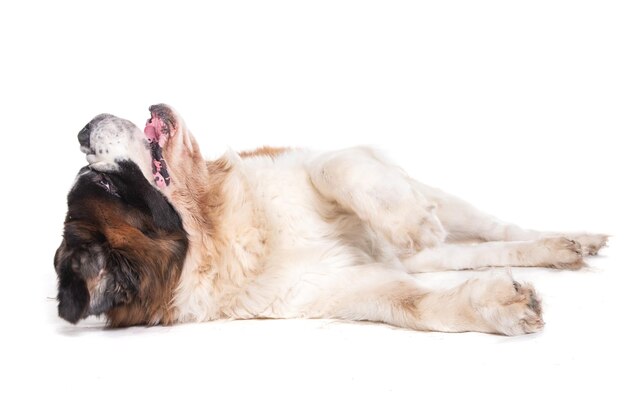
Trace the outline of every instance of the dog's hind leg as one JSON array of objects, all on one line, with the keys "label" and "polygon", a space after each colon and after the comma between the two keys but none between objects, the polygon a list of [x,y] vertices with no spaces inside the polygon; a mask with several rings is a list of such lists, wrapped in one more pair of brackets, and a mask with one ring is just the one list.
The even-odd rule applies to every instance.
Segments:
[{"label": "dog's hind leg", "polygon": [[445,232],[435,213],[435,207],[419,191],[412,187],[410,178],[399,168],[387,162],[373,150],[366,148],[353,148],[340,151],[326,153],[317,156],[307,163],[307,169],[312,183],[326,199],[337,202],[344,209],[354,213],[374,230],[378,232],[396,248],[399,254],[409,255],[420,249],[436,246],[445,240]]},{"label": "dog's hind leg", "polygon": [[504,222],[479,210],[470,204],[459,198],[437,189],[412,180],[413,187],[427,199],[435,204],[437,216],[448,233],[448,242],[456,242],[468,240],[487,241],[535,241],[550,238],[562,237],[575,241],[580,244],[584,255],[594,255],[607,244],[608,236],[603,234],[573,233],[546,232],[523,228],[515,224]]},{"label": "dog's hind leg", "polygon": [[563,269],[578,269],[584,266],[582,250],[580,244],[575,241],[562,237],[526,241],[488,242],[473,244],[451,244],[447,243],[437,247],[425,249],[402,260],[408,272],[415,273],[454,270],[478,269],[485,267],[543,267]]}]

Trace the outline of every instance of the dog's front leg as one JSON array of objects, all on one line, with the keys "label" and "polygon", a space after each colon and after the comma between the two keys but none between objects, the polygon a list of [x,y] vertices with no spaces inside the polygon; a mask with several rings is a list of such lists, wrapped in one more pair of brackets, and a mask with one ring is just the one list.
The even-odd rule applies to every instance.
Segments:
[{"label": "dog's front leg", "polygon": [[316,302],[305,316],[312,317],[381,322],[404,328],[431,331],[458,332],[474,331],[510,335],[538,332],[543,326],[541,314],[541,303],[532,286],[518,283],[508,276],[472,279],[450,289],[430,289],[420,286],[414,278],[401,272],[386,269],[377,265],[365,265],[344,270],[333,285],[321,292]]}]

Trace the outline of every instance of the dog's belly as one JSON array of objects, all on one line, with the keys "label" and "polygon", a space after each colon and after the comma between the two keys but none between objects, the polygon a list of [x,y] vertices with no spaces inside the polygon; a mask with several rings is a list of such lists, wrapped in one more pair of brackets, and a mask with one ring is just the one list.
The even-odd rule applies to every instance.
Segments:
[{"label": "dog's belly", "polygon": [[310,182],[308,175],[303,167],[277,167],[257,172],[257,188],[259,201],[267,217],[269,228],[276,244],[290,248],[297,246],[308,246],[313,241],[317,241],[332,234],[332,227],[329,221],[324,219],[324,215],[330,215],[333,209],[332,204],[323,200],[316,192]]},{"label": "dog's belly", "polygon": [[308,154],[298,151],[275,161],[262,159],[250,162],[250,184],[258,204],[265,215],[267,228],[266,257],[263,270],[249,285],[227,312],[228,316],[241,318],[260,317],[297,317],[318,297],[319,289],[327,287],[329,281],[337,280],[344,270],[354,266],[374,263],[397,264],[397,260],[389,244],[377,237],[368,226],[353,213],[348,213],[335,203],[324,198],[312,185],[305,164]]},{"label": "dog's belly", "polygon": [[255,195],[254,197],[266,217],[268,243],[271,251],[307,251],[311,253],[326,251],[329,247],[344,246],[358,246],[364,239],[371,240],[371,230],[355,214],[345,211],[333,201],[327,199],[317,191],[311,182],[305,163],[311,155],[306,151],[294,151],[274,161],[269,158],[250,162],[251,189]]}]

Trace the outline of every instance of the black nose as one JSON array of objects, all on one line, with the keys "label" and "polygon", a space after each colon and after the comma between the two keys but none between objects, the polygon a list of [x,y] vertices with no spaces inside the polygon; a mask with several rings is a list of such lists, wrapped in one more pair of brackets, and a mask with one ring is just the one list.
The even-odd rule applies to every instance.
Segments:
[{"label": "black nose", "polygon": [[90,146],[90,144],[91,124],[87,124],[78,134],[78,139],[81,146],[88,147]]}]

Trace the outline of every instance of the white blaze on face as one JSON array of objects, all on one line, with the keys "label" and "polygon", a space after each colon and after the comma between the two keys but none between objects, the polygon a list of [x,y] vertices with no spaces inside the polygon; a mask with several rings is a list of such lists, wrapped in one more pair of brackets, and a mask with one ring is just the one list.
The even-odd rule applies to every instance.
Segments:
[{"label": "white blaze on face", "polygon": [[81,146],[81,150],[86,154],[88,163],[100,169],[107,170],[116,170],[118,161],[130,160],[138,165],[147,179],[152,182],[152,160],[148,140],[142,131],[130,121],[111,115],[101,115],[93,119],[91,128],[89,146]]}]

